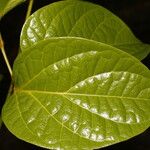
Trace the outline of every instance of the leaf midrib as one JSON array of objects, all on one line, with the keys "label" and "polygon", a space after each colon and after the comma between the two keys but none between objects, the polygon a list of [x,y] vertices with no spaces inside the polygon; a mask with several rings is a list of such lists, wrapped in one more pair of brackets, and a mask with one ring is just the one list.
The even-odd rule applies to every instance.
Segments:
[{"label": "leaf midrib", "polygon": [[110,98],[125,99],[137,100],[141,100],[146,101],[150,100],[150,99],[146,98],[131,97],[122,96],[110,95],[93,94],[79,93],[64,92],[55,92],[49,91],[35,90],[18,89],[16,89],[16,94],[17,92],[32,93],[46,94],[55,95],[70,96],[80,96],[91,97],[95,97]]}]

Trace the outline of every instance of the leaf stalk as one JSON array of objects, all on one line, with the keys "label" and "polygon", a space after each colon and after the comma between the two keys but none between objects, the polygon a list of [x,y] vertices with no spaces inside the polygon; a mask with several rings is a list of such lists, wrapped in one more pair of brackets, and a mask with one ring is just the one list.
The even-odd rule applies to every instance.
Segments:
[{"label": "leaf stalk", "polygon": [[29,3],[27,11],[25,20],[28,20],[26,19],[30,16],[32,9],[34,0],[29,0]]},{"label": "leaf stalk", "polygon": [[4,44],[1,34],[0,32],[0,48],[3,56],[6,64],[11,77],[12,77],[12,70],[7,56],[5,51]]}]

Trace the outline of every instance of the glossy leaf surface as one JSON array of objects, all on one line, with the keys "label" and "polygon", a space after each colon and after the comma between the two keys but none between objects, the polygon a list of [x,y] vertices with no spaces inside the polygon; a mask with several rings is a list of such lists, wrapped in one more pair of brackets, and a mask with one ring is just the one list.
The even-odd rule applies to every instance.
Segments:
[{"label": "glossy leaf surface", "polygon": [[26,0],[0,0],[0,18],[3,16],[9,11],[21,3],[25,1]]},{"label": "glossy leaf surface", "polygon": [[78,150],[83,149],[94,149],[110,145],[130,138],[142,132],[148,128],[150,124],[150,73],[148,69],[135,58],[113,47],[100,43],[88,40],[75,38],[57,38],[43,41],[30,48],[30,49],[21,53],[15,62],[14,67],[14,90],[12,95],[8,97],[8,98],[2,112],[3,120],[8,129],[19,138],[36,145],[51,149],[74,149]]},{"label": "glossy leaf surface", "polygon": [[24,50],[44,39],[55,37],[63,37],[67,36],[74,37],[81,37],[105,43],[121,49],[127,52],[140,59],[145,58],[150,51],[150,46],[139,41],[133,34],[126,24],[124,23],[116,16],[109,11],[102,7],[91,3],[80,1],[60,1],[62,2],[57,2],[42,8],[33,14],[26,22],[22,31],[21,38],[21,44],[22,50]]}]

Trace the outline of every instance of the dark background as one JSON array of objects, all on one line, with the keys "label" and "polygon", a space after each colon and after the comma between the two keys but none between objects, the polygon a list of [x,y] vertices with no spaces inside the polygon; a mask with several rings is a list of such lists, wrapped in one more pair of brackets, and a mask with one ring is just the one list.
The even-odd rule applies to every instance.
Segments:
[{"label": "dark background", "polygon": [[[101,5],[115,13],[118,16],[128,25],[136,36],[142,41],[150,44],[150,0],[94,0],[90,0],[90,1]],[[5,44],[6,52],[10,61],[11,65],[13,65],[13,62],[17,55],[19,47],[19,39],[22,26],[24,22],[27,8],[28,4],[28,0],[27,2],[18,6],[14,9],[4,16],[0,22],[0,30],[2,34]],[[44,149],[25,142],[18,139],[9,132],[3,124],[0,130],[0,150],[44,150]],[[129,149],[138,150],[150,150],[150,128],[148,130],[141,134],[127,141],[107,147],[100,150],[125,150]],[[0,54],[0,73],[3,74],[3,79],[0,85],[0,109],[4,103],[8,90],[10,83],[10,77],[6,66],[1,53]],[[33,7],[33,12],[45,5],[55,2],[54,0],[35,0]],[[146,66],[150,68],[150,55],[142,61]]]}]

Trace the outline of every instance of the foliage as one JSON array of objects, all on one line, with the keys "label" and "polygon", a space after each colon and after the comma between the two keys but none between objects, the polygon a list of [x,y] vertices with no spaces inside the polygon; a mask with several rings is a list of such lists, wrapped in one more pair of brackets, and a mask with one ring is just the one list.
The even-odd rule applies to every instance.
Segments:
[{"label": "foliage", "polygon": [[141,42],[136,38],[128,27],[117,17],[109,11],[102,7],[91,3],[80,1],[60,1],[42,8],[30,16],[25,23],[22,30],[20,41],[21,51],[14,63],[13,70],[13,77],[12,81],[13,87],[8,95],[6,102],[2,110],[2,119],[7,128],[16,136],[21,139],[30,143],[43,147],[51,149],[94,149],[103,147],[126,140],[143,132],[150,126],[150,71],[139,61],[146,57],[150,50],[150,46]]},{"label": "foliage", "polygon": [[21,3],[25,1],[26,0],[0,0],[0,19],[2,17],[9,11]]},{"label": "foliage", "polygon": [[116,16],[109,11],[102,7],[97,5],[86,2],[78,1],[63,1],[61,2],[57,2],[42,8],[32,15],[26,22],[23,29],[21,37],[21,44],[22,50],[24,50],[32,45],[37,43],[42,40],[53,37],[62,37],[66,36],[73,37],[81,37],[105,43],[113,46],[129,53],[141,60],[147,56],[150,51],[150,47],[148,44],[144,44],[135,37],[131,31],[124,22],[123,22]]}]

